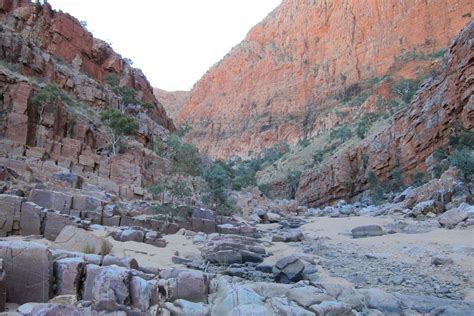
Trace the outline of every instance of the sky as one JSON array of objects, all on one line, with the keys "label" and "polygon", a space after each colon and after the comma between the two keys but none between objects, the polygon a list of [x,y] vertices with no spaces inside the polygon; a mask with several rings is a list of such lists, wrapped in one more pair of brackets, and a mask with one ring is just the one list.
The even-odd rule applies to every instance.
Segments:
[{"label": "sky", "polygon": [[222,58],[236,45],[243,40],[250,29],[262,20],[275,8],[280,4],[282,0],[117,0],[48,0],[54,9],[66,12],[87,23],[87,27],[96,37],[111,43],[114,50],[123,56],[132,59],[134,67],[141,68],[153,86],[170,91],[177,90],[190,90],[208,69]]}]

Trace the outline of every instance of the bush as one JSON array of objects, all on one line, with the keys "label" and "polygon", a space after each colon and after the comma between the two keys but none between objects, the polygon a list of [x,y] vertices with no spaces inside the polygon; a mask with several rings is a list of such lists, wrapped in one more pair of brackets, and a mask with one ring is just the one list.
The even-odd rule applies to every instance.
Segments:
[{"label": "bush", "polygon": [[352,137],[352,133],[351,128],[346,125],[344,125],[333,129],[330,133],[329,138],[330,136],[330,140],[338,139],[344,142],[348,140]]},{"label": "bush", "polygon": [[414,187],[418,187],[426,183],[427,181],[427,177],[426,173],[422,172],[417,172],[413,174],[411,178],[412,180],[412,184]]},{"label": "bush", "polygon": [[290,170],[287,174],[287,180],[288,186],[290,193],[290,199],[294,199],[296,194],[297,188],[298,188],[301,175],[301,171]]},{"label": "bush", "polygon": [[311,141],[309,139],[305,138],[298,141],[298,146],[302,147],[303,148],[304,148],[310,145]]},{"label": "bush", "polygon": [[118,77],[115,75],[110,74],[105,77],[105,81],[111,86],[113,92],[119,97],[120,101],[120,107],[122,112],[124,112],[127,105],[134,104],[141,104],[137,97],[137,94],[135,90],[127,86],[121,86]]},{"label": "bush", "polygon": [[231,175],[229,171],[224,167],[225,165],[223,162],[217,161],[207,168],[204,172],[204,178],[207,183],[209,190],[206,200],[211,205],[215,208],[220,207],[225,207],[228,198],[226,190],[228,190],[230,186],[231,182]]},{"label": "bush", "polygon": [[459,170],[460,176],[462,176],[466,182],[470,182],[472,180],[474,173],[474,159],[472,150],[465,148],[457,150],[449,157],[449,161],[451,165],[455,167]]},{"label": "bush", "polygon": [[119,144],[123,137],[133,135],[138,132],[139,125],[137,120],[127,115],[116,109],[107,109],[100,113],[102,122],[108,127],[111,133],[112,137],[112,143],[113,153],[116,154],[116,146]]},{"label": "bush", "polygon": [[401,168],[397,167],[393,169],[392,169],[390,173],[389,174],[389,178],[387,182],[385,184],[386,191],[397,192],[404,188],[403,179],[403,171]]},{"label": "bush", "polygon": [[258,188],[266,197],[270,197],[271,193],[273,189],[273,186],[269,183],[265,183],[260,185],[259,184]]},{"label": "bush", "polygon": [[372,204],[377,205],[381,204],[383,201],[383,189],[381,185],[379,180],[373,171],[369,171],[368,174],[367,179],[369,188],[371,195]]},{"label": "bush", "polygon": [[60,88],[53,84],[49,84],[40,89],[31,99],[31,103],[36,106],[39,106],[46,102],[50,103],[54,103],[58,99],[65,103],[69,105],[73,105],[72,99],[63,92]]},{"label": "bush", "polygon": [[166,140],[167,150],[167,156],[173,163],[174,168],[177,173],[183,174],[187,174],[193,176],[197,176],[201,174],[201,159],[199,155],[198,149],[194,145],[182,142],[181,138],[177,135],[172,134],[168,136]]},{"label": "bush", "polygon": [[458,149],[468,148],[469,149],[474,149],[474,132],[467,130],[465,130],[461,135],[457,136],[451,136],[449,139],[449,144],[455,148]]},{"label": "bush", "polygon": [[405,104],[409,104],[411,101],[416,92],[419,88],[421,83],[419,80],[411,79],[403,79],[398,82],[392,85],[392,92],[398,96]]}]

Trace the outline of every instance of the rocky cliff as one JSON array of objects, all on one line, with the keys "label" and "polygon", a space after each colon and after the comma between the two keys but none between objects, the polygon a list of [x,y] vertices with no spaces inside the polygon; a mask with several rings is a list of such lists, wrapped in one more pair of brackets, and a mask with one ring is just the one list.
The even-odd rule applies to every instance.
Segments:
[{"label": "rocky cliff", "polygon": [[155,96],[163,106],[165,109],[167,114],[173,119],[175,119],[177,115],[186,102],[188,98],[189,92],[187,91],[168,91],[157,88],[152,88]]},{"label": "rocky cliff", "polygon": [[225,157],[235,154],[244,155],[279,142],[292,143],[352,119],[360,113],[359,106],[347,107],[340,104],[345,94],[354,92],[355,84],[376,80],[387,75],[409,78],[420,76],[433,68],[432,57],[448,46],[450,41],[470,19],[473,7],[472,0],[397,1],[347,0],[340,1],[286,0],[264,20],[250,31],[244,41],[231,50],[223,59],[211,68],[193,88],[187,101],[177,117],[178,124],[188,120],[194,128],[188,138],[212,157]]},{"label": "rocky cliff", "polygon": [[[155,98],[151,86],[141,71],[132,67],[105,42],[95,38],[72,16],[52,10],[48,3],[42,5],[28,1],[0,0],[0,151],[1,181],[8,184],[2,188],[2,192],[12,192],[19,189],[18,194],[27,194],[32,187],[39,184],[62,190],[101,190],[128,198],[143,196],[143,186],[155,179],[167,169],[167,163],[148,148],[151,142],[175,127],[163,108]],[[122,87],[127,87],[135,92],[139,103],[127,108],[127,113],[139,121],[139,132],[120,155],[111,155],[106,149],[108,134],[101,122],[99,114],[102,109],[119,106],[120,97],[104,80],[109,75],[113,75]],[[54,100],[44,100],[39,104],[32,101],[43,89],[56,86],[53,92],[59,94]]]},{"label": "rocky cliff", "polygon": [[316,206],[342,199],[349,199],[367,188],[367,175],[369,170],[374,172],[377,177],[383,181],[388,177],[391,171],[397,168],[408,178],[413,173],[426,171],[432,160],[431,155],[436,149],[448,143],[450,137],[458,134],[464,129],[474,130],[474,41],[474,21],[471,21],[451,45],[445,59],[447,64],[439,76],[425,83],[419,91],[409,107],[395,114],[388,126],[356,146],[339,152],[321,165],[302,174],[297,194],[298,200],[305,205]]}]

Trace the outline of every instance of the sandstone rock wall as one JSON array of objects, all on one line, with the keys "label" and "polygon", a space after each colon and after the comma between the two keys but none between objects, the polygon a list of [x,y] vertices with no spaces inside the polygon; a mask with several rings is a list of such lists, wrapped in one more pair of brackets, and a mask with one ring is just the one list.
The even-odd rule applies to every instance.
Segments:
[{"label": "sandstone rock wall", "polygon": [[[383,181],[394,168],[400,168],[407,178],[416,171],[426,171],[426,158],[438,148],[446,144],[451,136],[459,132],[461,128],[474,129],[474,44],[474,21],[471,21],[451,45],[446,59],[447,64],[440,75],[435,79],[424,84],[417,94],[409,107],[395,115],[390,125],[378,133],[369,137],[359,145],[338,153],[321,166],[303,173],[297,193],[297,198],[303,205],[316,206],[342,199],[349,199],[367,188],[367,171],[372,170]],[[364,164],[364,155],[367,159],[368,164]]]},{"label": "sandstone rock wall", "polygon": [[167,116],[161,104],[157,102],[153,94],[153,89],[141,70],[132,67],[104,41],[94,38],[91,33],[84,28],[77,19],[65,13],[54,11],[48,3],[41,5],[21,0],[5,0],[0,3],[0,21],[2,25],[2,31],[0,35],[0,58],[7,62],[18,64],[22,73],[28,76],[36,77],[44,81],[56,83],[60,88],[73,93],[81,100],[91,105],[102,106],[116,106],[118,101],[107,88],[100,84],[107,75],[112,74],[117,75],[122,83],[136,90],[144,103],[154,104],[155,106],[150,116],[161,125],[169,129],[174,128],[173,123]]},{"label": "sandstone rock wall", "polygon": [[[72,16],[52,10],[48,3],[41,5],[26,1],[5,0],[0,2],[0,60],[0,165],[3,171],[3,177],[0,181],[5,181],[27,191],[39,183],[61,190],[78,189],[93,191],[97,189],[126,198],[144,197],[143,186],[156,180],[171,169],[169,162],[159,157],[146,147],[150,142],[164,136],[166,129],[173,130],[174,125],[154,96],[151,86],[140,70],[132,67],[106,43],[95,38]],[[135,116],[139,123],[139,132],[124,153],[112,156],[107,153],[108,134],[100,122],[99,111],[106,107],[118,107],[120,100],[103,78],[110,74],[117,76],[122,84],[134,89],[142,103],[153,105],[146,108],[138,106],[128,110],[130,115]],[[32,99],[42,87],[50,83],[55,84],[72,100],[68,103],[58,100],[41,104],[33,104]]]},{"label": "sandstone rock wall", "polygon": [[295,143],[300,138],[331,128],[337,124],[352,119],[358,109],[352,109],[345,117],[338,117],[334,108],[341,104],[333,97],[356,83],[399,71],[404,64],[409,64],[410,71],[403,76],[416,76],[423,68],[428,69],[432,66],[430,61],[420,58],[408,61],[413,57],[426,55],[447,47],[451,39],[469,22],[473,7],[472,0],[397,1],[347,0],[338,1],[286,0],[268,16],[250,31],[244,41],[235,47],[219,62],[211,68],[193,88],[187,101],[177,117],[178,124],[188,120],[193,128],[188,138],[203,151],[214,157],[227,157],[233,154],[244,155],[279,142]]},{"label": "sandstone rock wall", "polygon": [[163,106],[165,109],[167,114],[174,120],[187,100],[188,99],[189,91],[167,91],[157,88],[152,88],[155,96]]}]

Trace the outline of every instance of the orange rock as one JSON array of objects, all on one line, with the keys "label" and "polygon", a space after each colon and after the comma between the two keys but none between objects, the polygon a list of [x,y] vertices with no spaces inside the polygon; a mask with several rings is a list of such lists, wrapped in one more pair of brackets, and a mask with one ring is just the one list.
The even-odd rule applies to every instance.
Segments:
[{"label": "orange rock", "polygon": [[471,21],[456,39],[450,47],[447,65],[437,79],[432,80],[419,91],[409,107],[395,115],[390,125],[375,135],[367,138],[360,144],[333,157],[319,167],[307,171],[302,174],[296,197],[303,205],[317,206],[333,202],[340,199],[349,199],[367,189],[367,174],[369,170],[373,171],[381,181],[385,180],[394,168],[400,168],[407,179],[415,172],[426,170],[426,159],[438,148],[446,144],[455,131],[460,129],[460,123],[466,128],[474,130],[474,105],[472,76],[474,72],[472,61],[474,57],[474,51],[472,47],[472,38],[474,38],[474,21]]},{"label": "orange rock", "polygon": [[[300,138],[317,133],[320,129],[328,129],[343,121],[330,112],[338,103],[332,98],[335,94],[355,83],[399,71],[404,63],[401,57],[419,54],[428,54],[447,47],[450,41],[470,19],[465,14],[472,11],[472,0],[446,1],[440,0],[428,2],[421,0],[406,1],[390,0],[380,1],[364,0],[317,1],[284,0],[267,18],[250,30],[246,38],[205,74],[192,90],[186,103],[177,116],[178,125],[188,120],[193,127],[188,139],[213,157],[227,157],[233,154],[245,155],[249,151],[257,151],[278,142],[294,143]],[[415,68],[403,70],[400,74],[413,76],[419,63],[421,70],[426,68],[426,60],[415,63]]]}]

